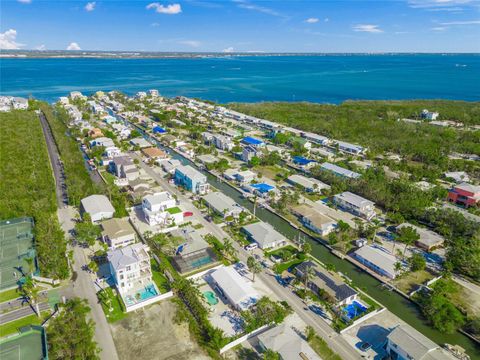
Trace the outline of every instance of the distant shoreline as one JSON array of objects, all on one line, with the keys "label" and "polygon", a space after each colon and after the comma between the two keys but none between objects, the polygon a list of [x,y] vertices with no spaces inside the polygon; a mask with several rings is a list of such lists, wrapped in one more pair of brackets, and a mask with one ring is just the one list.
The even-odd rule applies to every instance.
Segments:
[{"label": "distant shoreline", "polygon": [[53,50],[49,51],[23,50],[3,50],[0,55],[0,59],[56,59],[72,59],[76,58],[101,59],[185,59],[210,58],[229,57],[279,57],[312,56],[312,57],[331,56],[426,56],[430,55],[435,56],[480,56],[480,53],[430,53],[408,52],[385,52],[363,53],[287,53],[275,52],[271,53],[263,52],[236,52],[232,53],[214,52],[152,52],[130,51],[75,51]]}]

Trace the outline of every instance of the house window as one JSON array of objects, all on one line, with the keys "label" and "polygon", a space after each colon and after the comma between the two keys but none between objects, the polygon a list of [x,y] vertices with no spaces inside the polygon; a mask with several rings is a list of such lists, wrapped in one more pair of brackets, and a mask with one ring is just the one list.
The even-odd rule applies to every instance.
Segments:
[{"label": "house window", "polygon": [[120,280],[123,280],[124,279],[124,275],[122,273],[120,276]]},{"label": "house window", "polygon": [[131,266],[127,266],[126,269],[126,271],[130,271],[131,270]]}]

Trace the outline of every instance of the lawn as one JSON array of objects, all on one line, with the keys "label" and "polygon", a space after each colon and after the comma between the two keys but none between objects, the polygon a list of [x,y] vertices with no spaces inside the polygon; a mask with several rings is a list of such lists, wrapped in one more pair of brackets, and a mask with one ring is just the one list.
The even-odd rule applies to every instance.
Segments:
[{"label": "lawn", "polygon": [[295,259],[275,265],[274,268],[275,273],[280,274],[284,271],[292,267],[294,267],[306,260],[304,259],[295,258]]},{"label": "lawn", "polygon": [[17,287],[12,289],[0,292],[0,303],[8,301],[14,299],[18,298],[20,296],[17,291]]},{"label": "lawn", "polygon": [[319,356],[324,360],[341,360],[341,357],[328,347],[328,344],[321,338],[317,335],[315,335],[309,342],[310,345]]},{"label": "lawn", "polygon": [[34,314],[28,316],[5,324],[0,326],[0,338],[6,336],[13,334],[17,332],[18,332],[19,328],[29,325],[40,325],[43,319],[38,317]]},{"label": "lawn", "polygon": [[[109,287],[104,290],[97,293],[97,296],[101,303],[104,312],[108,322],[111,323],[118,321],[126,317],[128,315],[124,311],[124,306],[121,299],[117,296],[112,288]],[[108,302],[110,302],[111,307],[112,311],[111,312],[109,307]]]},{"label": "lawn", "polygon": [[152,278],[157,286],[161,293],[165,293],[171,290],[170,285],[167,278],[164,275],[155,259],[151,259]]},{"label": "lawn", "polygon": [[398,289],[407,294],[414,290],[421,284],[425,283],[425,282],[434,278],[433,274],[426,270],[418,270],[420,271],[406,273],[397,278],[393,283]]},{"label": "lawn", "polygon": [[182,212],[180,208],[178,207],[174,207],[166,209],[167,211],[168,212],[173,215]]}]

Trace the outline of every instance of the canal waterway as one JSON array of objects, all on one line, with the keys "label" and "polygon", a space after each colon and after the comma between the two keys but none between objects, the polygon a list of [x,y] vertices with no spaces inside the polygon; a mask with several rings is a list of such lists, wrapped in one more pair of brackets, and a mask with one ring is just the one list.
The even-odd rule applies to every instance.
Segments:
[{"label": "canal waterway", "polygon": [[[473,340],[459,332],[451,334],[444,334],[430,327],[423,317],[418,306],[414,303],[392,290],[388,290],[381,282],[347,260],[343,260],[332,254],[329,249],[312,238],[294,227],[284,219],[266,209],[256,206],[256,216],[261,220],[270,224],[278,231],[291,240],[301,238],[312,245],[312,255],[325,264],[332,264],[338,272],[342,273],[353,281],[353,283],[404,321],[440,345],[446,344],[460,345],[472,359],[480,359],[480,346]],[[170,150],[172,158],[180,160],[185,165],[190,165],[206,175],[209,183],[216,188],[245,208],[253,212],[253,204],[247,199],[243,198],[239,192],[226,183],[200,168],[190,160],[176,152]],[[154,143],[160,148],[165,149],[163,145],[140,128],[136,126],[134,127],[148,140]]]}]

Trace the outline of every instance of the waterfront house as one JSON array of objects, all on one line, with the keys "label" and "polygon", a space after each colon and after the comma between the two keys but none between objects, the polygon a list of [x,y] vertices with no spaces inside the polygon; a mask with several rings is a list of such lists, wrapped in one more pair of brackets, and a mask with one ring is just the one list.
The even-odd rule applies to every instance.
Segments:
[{"label": "waterfront house", "polygon": [[364,154],[366,150],[365,148],[359,145],[352,144],[347,142],[341,141],[335,140],[337,141],[334,141],[335,146],[337,146],[339,150],[343,152],[348,154],[359,155]]},{"label": "waterfront house", "polygon": [[203,174],[194,168],[189,165],[179,165],[175,170],[175,183],[180,186],[193,193],[202,195],[207,193],[209,189],[209,184],[208,184],[206,175]]},{"label": "waterfront house", "polygon": [[234,145],[233,141],[229,137],[222,135],[215,134],[213,137],[213,142],[218,149],[226,151],[231,151],[234,146]]},{"label": "waterfront house", "polygon": [[135,147],[144,148],[153,146],[152,145],[152,144],[142,137],[138,137],[130,140],[130,144],[134,146]]},{"label": "waterfront house", "polygon": [[254,289],[249,281],[238,273],[232,265],[227,267],[222,267],[212,273],[211,278],[215,287],[229,302],[234,308],[240,311],[247,310],[257,302],[260,297],[258,293]]},{"label": "waterfront house", "polygon": [[366,266],[377,273],[383,276],[387,277],[391,279],[395,279],[397,275],[397,271],[395,269],[395,265],[397,261],[396,257],[384,249],[374,246],[370,245],[366,245],[356,250],[353,254],[353,257],[357,259],[360,263]]},{"label": "waterfront house", "polygon": [[253,157],[257,156],[258,151],[257,150],[257,149],[251,146],[246,146],[244,147],[243,148],[241,158],[244,162],[250,162]]},{"label": "waterfront house", "polygon": [[337,222],[314,208],[305,204],[302,204],[292,208],[292,213],[297,216],[298,216],[302,224],[307,228],[317,233],[321,236],[326,236],[330,233],[335,230],[337,226]]},{"label": "waterfront house", "polygon": [[414,229],[417,233],[419,237],[415,244],[418,247],[424,249],[422,250],[430,251],[434,249],[442,246],[445,240],[444,237],[430,230],[423,228],[407,223],[402,223],[396,227],[396,231],[406,227],[410,227]]},{"label": "waterfront house", "polygon": [[168,226],[174,224],[178,225],[183,222],[183,213],[176,205],[176,200],[168,191],[164,191],[162,192],[158,192],[144,197],[142,201],[142,208],[146,222],[151,226],[161,225],[162,226]]},{"label": "waterfront house", "polygon": [[333,203],[339,207],[358,216],[362,217],[369,220],[376,216],[375,209],[375,203],[360,196],[353,193],[347,191],[336,195],[333,198]]},{"label": "waterfront house", "polygon": [[223,177],[228,180],[232,180],[230,181],[236,180],[236,177],[239,172],[238,169],[233,169],[232,168],[225,170],[223,173]]},{"label": "waterfront house", "polygon": [[281,360],[321,360],[321,358],[305,340],[295,331],[291,327],[284,323],[271,328],[257,336],[260,348],[264,350],[269,349],[279,354]]},{"label": "waterfront house", "polygon": [[306,170],[311,168],[317,164],[317,162],[313,160],[300,156],[294,156],[292,159],[293,164],[294,164],[299,168],[303,170]]},{"label": "waterfront house", "polygon": [[358,173],[348,169],[346,169],[337,165],[330,163],[326,162],[321,165],[322,170],[331,172],[337,176],[343,177],[351,179],[356,179],[358,178],[362,175]]},{"label": "waterfront house", "polygon": [[148,94],[152,97],[158,97],[159,95],[159,91],[156,89],[150,89],[149,91],[148,89]]},{"label": "waterfront house", "polygon": [[113,217],[115,210],[107,197],[103,195],[91,195],[82,199],[80,209],[81,214],[85,213],[89,214],[92,222],[95,223],[100,221],[104,219],[109,219]]},{"label": "waterfront house", "polygon": [[247,136],[242,139],[242,143],[248,146],[250,146],[257,149],[265,146],[265,143],[261,140],[253,137]]},{"label": "waterfront house", "polygon": [[243,171],[237,172],[235,177],[236,179],[239,183],[241,185],[249,184],[250,183],[257,178],[257,174],[254,172],[250,170],[247,170]]},{"label": "waterfront house", "polygon": [[295,268],[297,276],[303,280],[308,269],[313,269],[313,276],[308,281],[308,286],[315,294],[320,295],[321,292],[325,291],[331,299],[334,306],[346,305],[357,299],[358,294],[352,287],[345,283],[341,277],[337,274],[328,272],[327,270],[318,264],[312,261],[307,261],[300,264]]},{"label": "waterfront house", "polygon": [[284,236],[275,230],[270,224],[261,221],[256,223],[250,224],[242,227],[242,231],[246,234],[249,240],[256,242],[261,249],[263,250],[286,245],[287,242]]},{"label": "waterfront house", "polygon": [[326,190],[330,189],[330,186],[314,178],[309,178],[302,175],[297,174],[293,174],[295,175],[292,175],[287,178],[287,182],[288,182],[296,186],[298,186],[302,188],[307,192],[321,192],[322,190]]},{"label": "waterfront house", "polygon": [[330,139],[324,136],[312,133],[306,132],[302,132],[301,135],[303,137],[309,141],[316,144],[321,145],[329,145],[331,141]]},{"label": "waterfront house", "polygon": [[115,147],[114,141],[110,138],[104,137],[98,137],[100,138],[96,138],[90,141],[90,146],[93,147],[98,146],[102,146],[106,148],[111,147]]},{"label": "waterfront house", "polygon": [[149,160],[167,159],[168,155],[168,154],[162,150],[156,147],[149,147],[147,148],[143,148],[141,151],[144,156]]},{"label": "waterfront house", "polygon": [[451,360],[458,359],[418,331],[409,325],[403,324],[396,327],[387,335],[386,348],[387,356],[393,359],[404,360]]},{"label": "waterfront house", "polygon": [[127,218],[112,218],[101,223],[102,231],[102,240],[110,247],[108,248],[114,249],[130,245],[136,242],[136,233]]},{"label": "waterfront house", "polygon": [[470,184],[465,182],[460,184],[456,185],[449,191],[448,196],[449,201],[465,207],[477,206],[480,202],[480,186]]},{"label": "waterfront house", "polygon": [[162,168],[165,172],[172,175],[175,173],[175,169],[182,164],[181,163],[179,160],[175,159],[163,159],[161,160],[157,160],[157,162]]},{"label": "waterfront house", "polygon": [[207,205],[207,206],[223,218],[232,217],[237,218],[244,209],[232,199],[221,192],[211,192],[202,198]]}]

